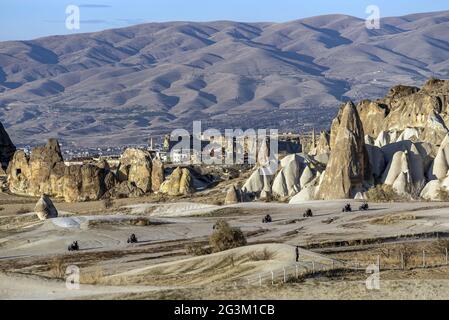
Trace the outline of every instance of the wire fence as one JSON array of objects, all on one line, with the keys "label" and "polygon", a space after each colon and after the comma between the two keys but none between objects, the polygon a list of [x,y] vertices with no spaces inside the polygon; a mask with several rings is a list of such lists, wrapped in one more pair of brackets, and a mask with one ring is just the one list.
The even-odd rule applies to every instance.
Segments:
[{"label": "wire fence", "polygon": [[[248,276],[245,276],[238,279],[238,283],[250,286],[257,286],[283,284],[297,280],[306,275],[311,275],[338,270],[357,271],[366,271],[374,265],[379,271],[392,270],[407,270],[419,268],[431,268],[444,266],[448,266],[448,247],[441,254],[437,254],[423,250],[418,253],[400,252],[399,257],[384,257],[380,255],[374,256],[370,261],[366,260],[362,261],[355,259],[348,261],[335,260],[329,259],[325,263],[317,261],[300,261],[296,263],[286,265],[280,268],[276,268],[267,272],[262,272]],[[237,284],[236,280],[233,284]]]},{"label": "wire fence", "polygon": [[277,268],[267,272],[263,272],[248,276],[243,277],[238,280],[243,284],[250,285],[274,285],[280,283],[286,283],[299,278],[307,274],[312,274],[321,272],[334,270],[334,269],[343,267],[343,263],[334,260],[330,260],[325,263],[314,261],[302,261],[295,263],[286,265],[280,268]]}]

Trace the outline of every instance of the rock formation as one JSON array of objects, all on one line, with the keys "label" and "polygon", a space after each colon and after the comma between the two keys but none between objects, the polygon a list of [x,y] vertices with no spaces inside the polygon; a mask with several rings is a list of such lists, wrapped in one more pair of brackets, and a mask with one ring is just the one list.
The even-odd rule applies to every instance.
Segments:
[{"label": "rock formation", "polygon": [[369,179],[369,174],[370,170],[369,166],[368,155],[365,147],[363,127],[356,108],[352,102],[347,102],[339,111],[338,118],[333,122],[331,134],[333,141],[331,145],[331,154],[318,194],[318,198],[325,199],[353,198],[355,194],[363,188],[364,181]]},{"label": "rock formation", "polygon": [[164,166],[162,162],[159,158],[155,158],[152,162],[152,171],[151,178],[152,188],[153,192],[158,192],[162,183],[164,182],[165,177],[164,170]]},{"label": "rock formation", "polygon": [[291,196],[295,194],[300,191],[300,179],[302,172],[304,168],[304,158],[296,154],[286,156],[280,162],[281,168],[277,174],[273,182],[272,189],[271,189],[274,196],[281,197]]},{"label": "rock formation", "polygon": [[2,171],[6,170],[7,167],[9,162],[13,156],[16,150],[16,148],[12,142],[8,134],[4,128],[2,123],[0,123],[0,167]]},{"label": "rock formation", "polygon": [[[449,99],[449,81],[444,81],[435,79],[431,79],[420,89],[414,87],[402,86],[398,86],[391,88],[387,96],[376,101],[365,100],[358,104],[358,109],[363,126],[364,132],[374,138],[378,137],[382,131],[395,131],[401,133],[408,129],[406,135],[410,135],[410,130],[412,130],[414,135],[419,135],[418,139],[427,142],[438,145],[448,132],[447,123],[449,119],[449,115],[446,110]],[[392,141],[390,137],[389,143],[396,142],[397,138]]]},{"label": "rock formation", "polygon": [[117,175],[120,182],[127,181],[132,182],[145,193],[152,190],[151,182],[152,178],[152,161],[150,153],[146,151],[138,149],[132,148],[127,148],[120,158],[120,163]]},{"label": "rock formation", "polygon": [[328,132],[324,131],[323,130],[320,134],[318,141],[315,146],[311,150],[308,154],[316,156],[318,155],[327,154],[330,152],[330,136]]},{"label": "rock formation", "polygon": [[449,135],[446,135],[446,136],[442,142],[437,154],[434,160],[432,168],[432,175],[441,180],[448,176],[449,164]]},{"label": "rock formation", "polygon": [[273,176],[264,174],[264,172],[256,168],[250,176],[242,187],[242,191],[246,197],[253,198],[259,198],[260,194],[263,190],[271,190],[271,183],[273,179]]},{"label": "rock formation", "polygon": [[66,166],[63,178],[63,194],[65,201],[70,202],[96,200],[101,198],[106,191],[104,181],[105,171],[102,169],[92,164],[87,164],[83,165]]},{"label": "rock formation", "polygon": [[185,168],[177,167],[167,179],[161,184],[160,191],[162,193],[174,196],[192,194],[195,190],[193,183],[193,178],[189,170],[190,169]]},{"label": "rock formation", "polygon": [[10,190],[14,193],[27,195],[38,196],[45,194],[53,195],[54,193],[51,187],[50,179],[51,173],[57,164],[63,164],[63,160],[58,142],[54,139],[50,139],[45,146],[34,148],[29,157],[21,150],[17,150],[9,164],[7,171]]},{"label": "rock formation", "polygon": [[[122,156],[120,165],[116,174],[110,169],[107,161],[101,161],[97,163],[88,163],[81,165],[65,166],[58,142],[51,138],[45,146],[33,148],[29,157],[23,150],[16,151],[9,163],[7,171],[9,188],[12,193],[35,196],[46,194],[50,196],[63,198],[68,202],[97,200],[106,197],[131,197],[140,196],[152,190],[152,180],[155,180],[155,187],[159,187],[164,178],[163,173],[163,166],[161,162],[155,161],[155,172],[151,171],[153,161],[147,151],[136,149],[127,149]],[[182,182],[188,186],[189,182]]]},{"label": "rock formation", "polygon": [[34,211],[40,220],[44,220],[58,217],[58,212],[50,198],[46,195],[42,195],[40,199],[38,201],[35,206]]},{"label": "rock formation", "polygon": [[226,205],[239,203],[240,201],[240,196],[239,192],[235,186],[233,185],[231,186],[230,186],[226,194],[226,195],[224,203]]}]

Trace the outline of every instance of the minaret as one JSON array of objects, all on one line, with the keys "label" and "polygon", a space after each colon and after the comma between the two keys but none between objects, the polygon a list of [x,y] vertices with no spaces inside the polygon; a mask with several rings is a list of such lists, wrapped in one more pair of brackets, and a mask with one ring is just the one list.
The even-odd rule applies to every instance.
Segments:
[{"label": "minaret", "polygon": [[312,133],[312,148],[315,148],[316,146],[316,140],[315,133],[315,129],[313,126]]}]

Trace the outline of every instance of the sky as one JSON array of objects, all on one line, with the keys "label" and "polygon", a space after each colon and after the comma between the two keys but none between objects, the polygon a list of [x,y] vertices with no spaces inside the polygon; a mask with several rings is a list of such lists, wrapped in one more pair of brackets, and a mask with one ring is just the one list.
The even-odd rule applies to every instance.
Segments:
[{"label": "sky", "polygon": [[[0,41],[11,40],[27,40],[49,35],[81,33],[121,27],[148,22],[179,21],[201,21],[228,20],[250,22],[264,21],[277,22],[283,22],[313,16],[337,13],[350,15],[362,18],[367,17],[366,8],[370,5],[375,5],[379,7],[381,17],[398,16],[412,13],[449,10],[449,0],[443,0],[303,0],[129,0],[4,0],[0,0]],[[80,16],[80,29],[70,29],[66,27],[66,20],[71,17],[65,12],[68,5],[78,5]]]}]

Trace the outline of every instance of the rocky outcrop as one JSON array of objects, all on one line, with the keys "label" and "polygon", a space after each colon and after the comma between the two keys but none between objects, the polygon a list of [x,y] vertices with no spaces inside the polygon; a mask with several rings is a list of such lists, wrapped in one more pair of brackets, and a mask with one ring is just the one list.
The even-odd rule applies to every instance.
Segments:
[{"label": "rocky outcrop", "polygon": [[63,178],[63,194],[65,201],[70,202],[96,200],[101,198],[106,191],[104,182],[105,172],[104,170],[92,164],[88,164],[84,165],[74,165],[66,167]]},{"label": "rocky outcrop", "polygon": [[164,166],[162,162],[159,158],[155,158],[152,162],[152,167],[151,180],[152,188],[153,192],[158,192],[161,186],[165,179]]},{"label": "rocky outcrop", "polygon": [[299,204],[303,202],[308,201],[315,200],[315,199],[317,195],[318,187],[316,186],[311,185],[304,188],[297,194],[290,199],[289,203],[292,204]]},{"label": "rocky outcrop", "polygon": [[127,148],[124,152],[121,157],[120,163],[117,175],[120,182],[127,181],[132,182],[139,188],[146,193],[152,190],[152,161],[150,153],[144,150],[132,148]]},{"label": "rocky outcrop", "polygon": [[[449,81],[433,79],[427,82],[420,91],[417,87],[400,86],[396,86],[390,89],[390,91],[384,98],[373,101],[365,100],[359,103],[358,108],[365,133],[374,138],[378,137],[382,131],[388,132],[389,131],[405,132],[404,135],[415,136],[417,140],[427,142],[438,145],[448,132],[447,124],[449,120],[449,115],[446,110],[449,99]],[[407,140],[407,137],[402,136],[401,139]],[[394,141],[390,141],[389,143],[398,141],[396,137]]]},{"label": "rocky outcrop", "polygon": [[174,196],[192,194],[195,190],[193,183],[193,178],[189,170],[190,169],[185,168],[177,167],[167,179],[161,184],[160,191],[162,193]]},{"label": "rocky outcrop", "polygon": [[50,198],[46,195],[42,195],[40,199],[38,201],[35,206],[34,211],[40,220],[44,220],[58,217],[58,212]]},{"label": "rocky outcrop", "polygon": [[[296,154],[292,154],[294,155],[289,155],[282,159],[280,163],[281,168],[274,179],[272,186],[272,192],[274,196],[280,197],[284,197],[291,196],[295,194],[300,191],[300,179],[302,172],[304,168],[304,158]],[[265,190],[269,190],[267,187]]]},{"label": "rocky outcrop", "polygon": [[17,150],[9,164],[7,171],[10,190],[14,193],[27,195],[38,196],[45,194],[53,195],[54,193],[51,186],[50,177],[53,170],[58,164],[63,164],[63,160],[58,142],[54,139],[50,139],[44,147],[37,147],[33,149],[29,157],[21,150]]},{"label": "rocky outcrop", "polygon": [[271,184],[273,180],[273,176],[264,174],[264,172],[258,168],[256,168],[244,184],[241,189],[245,196],[251,198],[258,198],[263,190],[267,190],[271,192]]},{"label": "rocky outcrop", "polygon": [[370,170],[368,156],[367,152],[365,148],[363,128],[356,107],[352,102],[348,102],[340,109],[338,122],[338,126],[334,123],[331,134],[334,138],[333,145],[339,147],[331,147],[331,155],[322,182],[319,187],[318,198],[325,199],[353,198],[355,194],[363,188],[364,181],[369,179]]},{"label": "rocky outcrop", "polygon": [[60,197],[69,202],[80,201],[97,200],[101,198],[106,190],[104,177],[105,178],[107,170],[96,165],[92,164],[66,166],[63,161],[61,151],[58,142],[54,139],[50,139],[46,145],[42,147],[37,147],[32,150],[29,158],[24,152],[20,150],[15,153],[8,167],[8,180],[10,191],[17,194],[36,196],[40,196],[44,194],[55,197]]},{"label": "rocky outcrop", "polygon": [[381,103],[368,100],[363,100],[358,104],[357,109],[360,118],[363,126],[364,133],[369,136],[375,139],[384,128],[383,123],[388,114],[388,109],[386,105]]},{"label": "rocky outcrop", "polygon": [[239,192],[235,186],[233,185],[231,186],[230,186],[226,194],[225,200],[224,203],[226,205],[239,203],[241,198]]},{"label": "rocky outcrop", "polygon": [[442,142],[440,147],[434,160],[431,172],[433,177],[437,179],[444,179],[447,175],[448,177],[449,163],[449,135],[447,135]]},{"label": "rocky outcrop", "polygon": [[106,198],[134,198],[142,196],[145,194],[142,190],[135,185],[135,183],[128,181],[124,181],[122,182],[117,182],[114,187],[106,192],[104,196]]},{"label": "rocky outcrop", "polygon": [[0,123],[0,166],[2,171],[6,170],[6,169],[16,150],[16,148],[12,142],[8,134],[4,128],[2,123]]},{"label": "rocky outcrop", "polygon": [[436,180],[432,180],[427,183],[423,189],[420,194],[421,198],[428,200],[434,201],[441,200],[440,197],[441,186],[440,181]]},{"label": "rocky outcrop", "polygon": [[320,134],[318,141],[314,147],[309,153],[311,155],[317,156],[318,155],[326,154],[330,152],[330,136],[328,132],[324,131],[323,130]]}]

